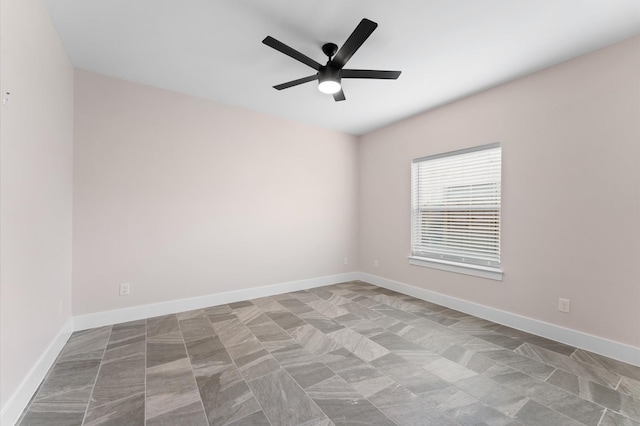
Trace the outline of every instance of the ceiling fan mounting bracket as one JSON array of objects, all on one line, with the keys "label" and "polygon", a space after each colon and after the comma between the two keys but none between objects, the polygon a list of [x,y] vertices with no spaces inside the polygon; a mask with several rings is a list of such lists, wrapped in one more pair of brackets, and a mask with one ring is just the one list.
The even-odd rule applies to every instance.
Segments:
[{"label": "ceiling fan mounting bracket", "polygon": [[330,60],[338,51],[338,47],[336,44],[332,43],[326,43],[322,46],[322,50],[326,56],[328,56]]}]

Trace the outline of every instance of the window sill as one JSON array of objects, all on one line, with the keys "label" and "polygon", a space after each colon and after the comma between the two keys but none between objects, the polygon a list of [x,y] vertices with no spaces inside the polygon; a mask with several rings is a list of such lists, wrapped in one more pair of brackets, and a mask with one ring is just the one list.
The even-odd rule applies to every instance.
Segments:
[{"label": "window sill", "polygon": [[497,268],[486,267],[466,264],[462,264],[454,262],[442,260],[422,258],[422,257],[409,256],[409,264],[419,266],[443,270],[490,279],[499,281],[503,281],[503,271]]}]

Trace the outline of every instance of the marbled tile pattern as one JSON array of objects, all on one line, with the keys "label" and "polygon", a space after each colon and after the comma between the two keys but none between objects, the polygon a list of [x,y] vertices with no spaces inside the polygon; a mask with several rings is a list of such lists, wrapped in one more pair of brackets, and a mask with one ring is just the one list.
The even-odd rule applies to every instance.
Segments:
[{"label": "marbled tile pattern", "polygon": [[305,290],[77,332],[73,334],[20,419],[19,425],[132,425],[326,426],[347,425],[530,425],[640,426],[640,368],[359,281]]}]

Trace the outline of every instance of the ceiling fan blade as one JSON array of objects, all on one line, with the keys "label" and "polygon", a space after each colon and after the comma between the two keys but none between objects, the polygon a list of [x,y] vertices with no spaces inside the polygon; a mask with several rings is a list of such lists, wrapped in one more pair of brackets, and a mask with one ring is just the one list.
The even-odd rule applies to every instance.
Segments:
[{"label": "ceiling fan blade", "polygon": [[317,80],[318,76],[315,74],[310,76],[291,81],[274,86],[273,87],[278,90],[281,90],[295,86],[312,81]]},{"label": "ceiling fan blade", "polygon": [[346,99],[343,90],[342,89],[334,94],[333,95],[335,102],[347,100]]},{"label": "ceiling fan blade", "polygon": [[378,24],[365,18],[361,20],[361,21],[336,54],[331,62],[338,68],[342,68],[366,40],[376,28]]},{"label": "ceiling fan blade", "polygon": [[317,70],[322,66],[319,63],[298,51],[290,47],[270,36],[267,36],[263,41],[264,44],[273,48],[296,60],[297,60]]},{"label": "ceiling fan blade", "polygon": [[401,75],[401,71],[372,70],[350,69],[343,69],[341,72],[341,78],[354,78],[377,79],[396,79]]}]

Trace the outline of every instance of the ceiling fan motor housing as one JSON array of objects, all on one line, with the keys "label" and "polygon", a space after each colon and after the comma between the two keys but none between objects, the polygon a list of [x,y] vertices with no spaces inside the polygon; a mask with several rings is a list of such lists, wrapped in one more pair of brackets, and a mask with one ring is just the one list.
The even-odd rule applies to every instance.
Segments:
[{"label": "ceiling fan motor housing", "polygon": [[334,66],[329,63],[325,66],[321,66],[318,72],[318,79],[320,82],[330,80],[339,82],[341,77],[340,73],[341,69]]}]

